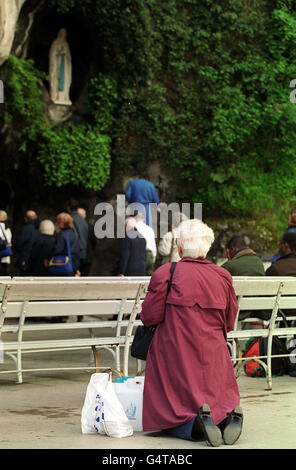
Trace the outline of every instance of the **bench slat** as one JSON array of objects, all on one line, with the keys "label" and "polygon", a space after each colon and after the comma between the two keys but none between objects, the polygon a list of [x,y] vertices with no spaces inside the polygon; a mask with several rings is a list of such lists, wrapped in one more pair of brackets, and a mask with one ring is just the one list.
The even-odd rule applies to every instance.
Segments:
[{"label": "bench slat", "polygon": [[[21,282],[9,283],[8,292],[10,301],[22,301],[26,299],[31,301],[46,300],[102,300],[114,299],[115,292],[118,299],[134,299],[137,293],[139,285],[139,281],[126,281],[118,282],[114,281],[106,282],[98,282],[92,281],[86,282],[66,282],[58,281],[54,283],[48,281],[36,283],[28,281]],[[143,284],[148,286],[148,281],[144,281]]]},{"label": "bench slat", "polygon": [[[42,340],[42,349],[48,349],[55,348],[59,346],[65,348],[73,346],[101,346],[106,345],[110,346],[123,345],[125,342],[125,336],[119,337],[107,337],[101,338],[97,337],[93,338],[78,338],[58,340]],[[3,351],[16,351],[20,348],[21,349],[31,350],[40,348],[41,343],[38,339],[38,341],[24,341],[20,343],[16,341],[3,343]]]}]

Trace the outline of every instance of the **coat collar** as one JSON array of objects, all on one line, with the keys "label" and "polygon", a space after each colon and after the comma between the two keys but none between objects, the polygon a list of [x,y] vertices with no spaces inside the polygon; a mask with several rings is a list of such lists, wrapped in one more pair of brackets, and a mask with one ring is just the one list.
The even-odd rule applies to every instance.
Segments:
[{"label": "coat collar", "polygon": [[279,258],[279,260],[282,259],[294,258],[296,257],[296,253],[294,252],[292,252]]},{"label": "coat collar", "polygon": [[249,255],[253,255],[257,256],[257,255],[253,250],[246,248],[245,249],[239,250],[231,260],[234,260],[240,258],[242,256]]},{"label": "coat collar", "polygon": [[178,262],[194,262],[206,264],[212,264],[212,262],[206,259],[201,257],[197,258],[193,258],[185,257]]}]

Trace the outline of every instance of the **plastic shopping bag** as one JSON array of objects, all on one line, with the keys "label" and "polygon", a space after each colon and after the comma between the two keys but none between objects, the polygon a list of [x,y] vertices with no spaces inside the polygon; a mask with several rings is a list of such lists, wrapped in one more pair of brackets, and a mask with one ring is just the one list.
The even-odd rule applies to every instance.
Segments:
[{"label": "plastic shopping bag", "polygon": [[139,377],[131,378],[128,377],[120,379],[121,378],[116,379],[114,385],[115,391],[130,423],[132,426],[134,431],[143,431],[142,422],[143,397],[144,381],[144,375]]},{"label": "plastic shopping bag", "polygon": [[133,435],[133,429],[114,390],[114,386],[112,382],[112,375],[107,373],[93,373],[87,388],[84,404],[82,409],[81,422],[82,434],[104,434],[112,437],[121,438]]}]

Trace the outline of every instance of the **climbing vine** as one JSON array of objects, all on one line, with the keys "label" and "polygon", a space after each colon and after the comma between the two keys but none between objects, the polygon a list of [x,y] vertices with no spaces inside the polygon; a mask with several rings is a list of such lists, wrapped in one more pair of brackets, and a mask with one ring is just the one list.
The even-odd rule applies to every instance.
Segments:
[{"label": "climbing vine", "polygon": [[[78,0],[50,0],[49,5],[59,13],[68,14],[79,12],[87,18],[102,60],[90,78],[87,105],[89,113],[83,127],[72,124],[63,131],[45,133],[39,129],[36,116],[39,112],[37,95],[32,92],[28,108],[17,107],[17,112],[33,123],[33,127],[25,131],[26,140],[36,140],[39,131],[42,137],[38,155],[52,184],[53,162],[71,161],[72,140],[75,135],[75,148],[83,147],[82,135],[86,136],[87,151],[81,150],[85,164],[76,168],[82,173],[78,178],[83,184],[83,173],[88,164],[87,153],[90,152],[92,165],[96,163],[104,175],[102,185],[107,180],[111,160],[115,173],[145,170],[151,162],[158,161],[177,186],[179,199],[203,202],[208,212],[245,215],[264,212],[280,207],[285,211],[295,198],[296,154],[296,140],[294,136],[296,121],[296,106],[289,101],[289,82],[296,77],[294,54],[296,43],[296,0],[226,0],[222,3],[211,0]],[[95,178],[86,183],[96,189]],[[12,86],[17,93],[19,86],[14,79]],[[69,178],[62,178],[58,184],[68,183]],[[63,158],[58,153],[59,147],[63,149]],[[95,146],[101,149],[96,155]],[[93,135],[98,134],[98,143]]]}]

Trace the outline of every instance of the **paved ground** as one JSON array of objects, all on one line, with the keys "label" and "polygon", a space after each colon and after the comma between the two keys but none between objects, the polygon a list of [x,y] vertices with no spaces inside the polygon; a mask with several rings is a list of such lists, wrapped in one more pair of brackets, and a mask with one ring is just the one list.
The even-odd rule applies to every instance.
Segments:
[{"label": "paved ground", "polygon": [[[111,449],[191,449],[209,449],[204,442],[193,443],[165,436],[160,432],[144,433],[135,433],[130,438],[116,439],[98,435],[82,435],[80,425],[81,411],[91,371],[72,371],[70,372],[41,372],[24,374],[24,384],[16,384],[16,375],[0,375],[0,449]],[[233,446],[222,446],[218,449],[296,449],[296,379],[288,376],[273,378],[273,391],[266,391],[266,380],[262,378],[250,378],[240,375],[238,382],[244,414],[244,427],[241,439]],[[68,353],[54,353],[39,359],[41,364],[74,362],[77,366],[90,360],[90,353],[85,351]],[[26,359],[28,365],[37,359],[31,356]],[[131,363],[133,371],[135,363]]]}]

